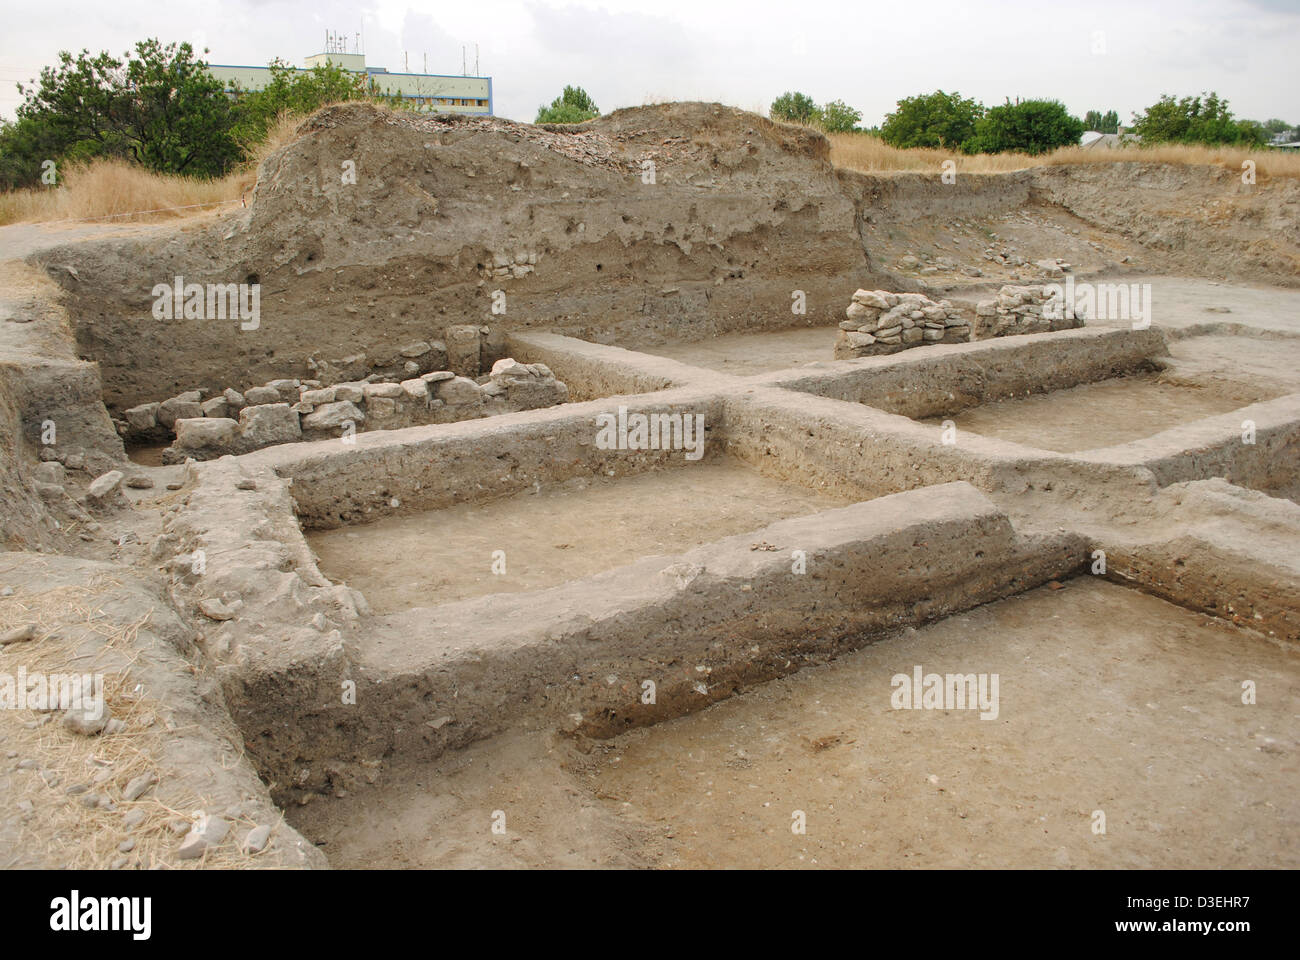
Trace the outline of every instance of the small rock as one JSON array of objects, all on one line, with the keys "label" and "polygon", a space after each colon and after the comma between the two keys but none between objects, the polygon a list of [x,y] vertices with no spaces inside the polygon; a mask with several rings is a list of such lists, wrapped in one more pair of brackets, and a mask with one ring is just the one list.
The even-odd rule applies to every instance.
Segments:
[{"label": "small rock", "polygon": [[129,811],[123,815],[123,827],[129,830],[133,829],[141,824],[147,817],[146,811],[137,808]]},{"label": "small rock", "polygon": [[154,480],[146,475],[140,474],[136,474],[129,477],[125,480],[125,485],[130,488],[135,489],[152,489],[155,485]]},{"label": "small rock", "polygon": [[250,830],[243,843],[243,848],[246,853],[254,854],[262,852],[266,847],[271,831],[271,825],[261,825]]},{"label": "small rock", "polygon": [[133,837],[119,844],[118,849],[120,853],[129,853],[136,847],[136,840]]},{"label": "small rock", "polygon": [[106,711],[102,711],[97,715],[80,710],[73,709],[66,712],[63,719],[63,726],[71,732],[84,736],[95,736],[101,733],[107,725],[109,717]]},{"label": "small rock", "polygon": [[127,409],[124,413],[128,423],[134,430],[142,432],[152,430],[157,426],[156,416],[161,403],[153,402]]},{"label": "small rock", "polygon": [[232,619],[235,615],[233,610],[218,598],[207,598],[199,602],[199,610],[204,616],[217,621],[224,621]]},{"label": "small rock", "polygon": [[278,389],[268,386],[252,387],[244,393],[246,404],[252,406],[277,403],[282,400]]},{"label": "small rock", "polygon": [[34,640],[35,634],[35,624],[29,623],[11,629],[2,635],[0,635],[0,645],[4,645]]},{"label": "small rock", "polygon": [[256,490],[256,483],[254,480],[247,478],[243,478],[236,482],[236,488],[240,490]]},{"label": "small rock", "polygon": [[35,479],[39,482],[54,485],[62,485],[66,478],[66,468],[56,461],[47,461],[39,463],[34,473]]},{"label": "small rock", "polygon": [[94,479],[88,487],[88,494],[95,499],[102,499],[110,494],[115,490],[124,478],[122,471],[116,470],[111,470]]},{"label": "small rock", "polygon": [[123,800],[128,802],[137,800],[158,781],[157,775],[151,772],[141,775],[129,781],[123,792]]},{"label": "small rock", "polygon": [[229,823],[221,817],[203,815],[192,825],[177,852],[177,858],[184,860],[200,858],[208,850],[220,844],[229,831]]}]

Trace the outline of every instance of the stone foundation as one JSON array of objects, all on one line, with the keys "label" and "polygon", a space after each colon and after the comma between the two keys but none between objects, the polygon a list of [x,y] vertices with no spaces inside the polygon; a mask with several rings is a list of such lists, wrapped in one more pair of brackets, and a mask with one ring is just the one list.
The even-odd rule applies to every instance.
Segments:
[{"label": "stone foundation", "polygon": [[1084,326],[1085,317],[1077,312],[1067,316],[1061,305],[1056,303],[1050,285],[1044,286],[1035,285],[1021,286],[1008,285],[1001,287],[996,298],[979,302],[976,309],[977,320],[976,339],[1066,330]]},{"label": "stone foundation", "polygon": [[935,302],[919,293],[893,293],[881,290],[869,291],[857,290],[846,312],[848,320],[841,322],[834,353],[836,360],[895,353],[913,347],[934,343],[968,342],[972,337],[969,321],[960,316],[947,300]]},{"label": "stone foundation", "polygon": [[170,428],[176,439],[163,454],[163,463],[182,463],[188,458],[205,460],[301,440],[344,439],[367,430],[386,430],[459,421],[555,405],[568,401],[568,388],[543,364],[522,364],[508,358],[497,361],[489,376],[475,380],[448,370],[431,372],[399,382],[357,381],[324,386],[319,381],[275,380],[241,394],[231,389],[202,403],[200,391],[191,391],[158,404],[146,404],[127,411],[129,427],[139,436],[153,436]]}]

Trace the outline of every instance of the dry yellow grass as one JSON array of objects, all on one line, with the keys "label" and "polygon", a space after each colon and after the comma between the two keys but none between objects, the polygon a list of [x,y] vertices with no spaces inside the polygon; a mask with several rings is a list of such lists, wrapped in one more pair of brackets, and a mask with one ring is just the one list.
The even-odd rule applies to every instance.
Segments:
[{"label": "dry yellow grass", "polygon": [[1191,145],[1166,145],[1112,149],[1084,149],[1080,147],[1065,147],[1041,156],[1015,153],[966,155],[955,151],[921,148],[901,149],[890,146],[878,137],[868,134],[842,133],[829,135],[832,162],[839,167],[870,173],[917,172],[939,172],[946,160],[954,161],[958,173],[999,173],[1039,166],[1070,164],[1099,164],[1136,161],[1140,162],[1219,166],[1239,172],[1245,159],[1254,160],[1258,178],[1279,177],[1300,178],[1300,153]]},{"label": "dry yellow grass", "polygon": [[[252,146],[252,160],[220,180],[202,180],[156,174],[124,162],[103,160],[67,168],[58,187],[0,193],[0,224],[70,220],[102,220],[106,222],[150,221],[189,216],[236,204],[250,196],[261,160],[292,139],[304,116],[283,114],[272,127],[264,141]],[[950,159],[959,173],[1000,173],[1047,165],[1138,161],[1160,163],[1216,165],[1239,172],[1243,160],[1254,160],[1258,178],[1283,177],[1300,178],[1300,153],[1244,150],[1240,148],[1173,145],[1110,150],[1067,147],[1039,157],[1018,153],[967,155],[943,149],[899,149],[868,133],[829,134],[832,162],[839,167],[868,173],[937,172]]]},{"label": "dry yellow grass", "polygon": [[[17,849],[0,852],[0,866],[11,862],[78,869],[106,869],[116,860],[142,868],[250,867],[260,864],[229,841],[199,860],[179,861],[176,855],[181,836],[170,829],[171,822],[191,819],[195,810],[212,807],[205,799],[186,789],[169,807],[151,790],[135,801],[125,801],[121,792],[133,777],[158,770],[166,740],[184,731],[167,729],[168,706],[142,692],[130,670],[139,655],[135,638],[149,617],[125,625],[103,614],[101,607],[120,583],[108,574],[94,576],[86,585],[56,587],[43,593],[0,599],[0,626],[36,623],[36,639],[0,650],[0,671],[14,676],[22,666],[29,676],[54,673],[103,674],[104,700],[113,717],[126,724],[121,732],[85,738],[66,732],[57,720],[58,711],[0,710],[0,732],[7,752],[38,763],[38,769],[13,771],[7,799],[15,805],[25,800],[31,805],[23,815]],[[115,807],[85,807],[80,801],[87,794],[116,800]],[[139,809],[145,818],[130,832],[123,826],[124,813]],[[86,656],[88,637],[98,637],[98,653]],[[118,666],[106,670],[99,663],[113,653]],[[126,854],[118,846],[129,839],[135,844]],[[66,793],[74,785],[85,790],[80,795]]]},{"label": "dry yellow grass", "polygon": [[189,216],[237,204],[251,195],[259,163],[270,153],[291,140],[303,117],[283,114],[272,126],[265,140],[253,146],[251,160],[222,179],[208,180],[158,174],[121,160],[100,160],[69,166],[60,171],[60,186],[0,193],[0,225],[18,222],[44,222],[68,220],[101,220],[105,222],[142,222]]},{"label": "dry yellow grass", "polygon": [[218,180],[206,180],[160,175],[120,160],[98,160],[63,168],[61,186],[14,191],[0,195],[0,223],[96,219],[112,222],[165,219],[218,208],[222,204],[238,200],[238,178],[234,176]]}]

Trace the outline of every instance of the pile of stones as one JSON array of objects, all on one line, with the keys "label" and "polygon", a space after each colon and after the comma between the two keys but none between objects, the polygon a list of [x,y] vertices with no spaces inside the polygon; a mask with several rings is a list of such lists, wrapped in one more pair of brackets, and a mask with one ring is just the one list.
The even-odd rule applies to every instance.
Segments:
[{"label": "pile of stones", "polygon": [[960,315],[947,300],[936,302],[919,293],[895,293],[884,291],[860,290],[856,291],[846,312],[847,320],[840,323],[834,356],[838,359],[887,354],[926,344],[968,342],[971,338],[970,322]]},{"label": "pile of stones", "polygon": [[127,421],[135,437],[149,437],[164,429],[176,436],[172,445],[163,451],[163,463],[183,463],[187,457],[202,460],[243,453],[281,443],[342,437],[372,429],[390,429],[463,420],[550,406],[568,401],[568,388],[543,364],[523,364],[507,357],[495,363],[490,374],[477,380],[448,370],[434,371],[397,382],[386,381],[373,374],[366,380],[325,385],[319,380],[279,379],[241,393],[230,388],[204,401],[200,390],[189,391],[159,403],[144,404],[126,411]]},{"label": "pile of stones", "polygon": [[980,301],[976,308],[978,339],[1002,336],[1047,332],[1082,327],[1086,318],[1078,311],[1069,317],[1061,305],[1054,309],[1050,302],[1054,299],[1053,285],[1035,285],[1021,286],[1008,285],[1001,287],[995,299]]}]

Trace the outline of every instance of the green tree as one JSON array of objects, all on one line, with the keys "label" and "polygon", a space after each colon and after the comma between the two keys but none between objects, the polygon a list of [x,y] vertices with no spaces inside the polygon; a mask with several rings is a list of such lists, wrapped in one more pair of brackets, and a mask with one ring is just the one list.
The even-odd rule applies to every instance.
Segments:
[{"label": "green tree", "polygon": [[21,117],[12,122],[0,120],[0,190],[7,190],[38,185],[43,170],[42,163],[46,160],[56,160],[62,156],[62,143],[56,139],[49,126],[27,117]]},{"label": "green tree", "polygon": [[1025,100],[989,108],[976,124],[974,135],[962,146],[967,153],[990,153],[1014,151],[1036,154],[1047,152],[1062,146],[1077,144],[1084,130],[1083,122],[1070,114],[1063,104],[1054,100]]},{"label": "green tree", "polygon": [[886,143],[899,148],[920,147],[937,147],[956,148],[973,134],[976,122],[983,114],[984,108],[973,99],[963,99],[957,92],[949,93],[939,90],[934,93],[915,96],[898,101],[894,112],[887,114],[880,130],[881,137]]},{"label": "green tree", "polygon": [[1106,111],[1104,114],[1096,110],[1090,110],[1084,115],[1083,122],[1085,129],[1106,134],[1118,134],[1119,121],[1117,112],[1113,110]]},{"label": "green tree", "polygon": [[600,116],[600,109],[582,87],[566,86],[561,96],[556,98],[549,106],[540,106],[534,123],[579,123]]},{"label": "green tree", "polygon": [[833,100],[822,106],[818,112],[818,125],[827,132],[846,132],[854,130],[862,117],[861,112],[850,107],[841,100]]},{"label": "green tree", "polygon": [[25,102],[18,108],[18,127],[27,143],[35,143],[52,158],[77,160],[100,156],[124,157],[157,172],[205,176],[223,175],[243,154],[233,134],[237,121],[232,102],[188,43],[163,45],[156,38],[137,42],[134,52],[118,59],[105,52],[93,57],[85,49],[75,58],[67,51],[60,53],[58,67],[45,67],[35,85],[18,85]]},{"label": "green tree", "polygon": [[1168,142],[1181,143],[1257,145],[1267,140],[1264,127],[1256,122],[1235,120],[1225,100],[1218,97],[1217,93],[1212,92],[1207,95],[1177,99],[1170,95],[1162,95],[1159,101],[1140,113],[1134,113],[1133,132],[1140,135],[1144,144]]},{"label": "green tree", "polygon": [[296,70],[278,57],[268,65],[271,77],[261,90],[245,92],[232,82],[231,91],[237,99],[237,114],[239,118],[237,137],[242,144],[251,145],[261,141],[276,118],[284,113],[306,115],[327,104],[362,99],[382,100],[396,106],[400,98],[386,97],[378,93],[364,74],[349,71],[332,63],[318,64],[307,70]]},{"label": "green tree", "polygon": [[795,123],[811,123],[817,120],[819,116],[819,111],[816,104],[811,97],[799,92],[788,91],[775,99],[770,106],[769,113],[770,119]]},{"label": "green tree", "polygon": [[1264,129],[1270,136],[1275,134],[1288,132],[1295,129],[1293,125],[1277,118],[1273,118],[1265,121],[1262,125]]}]

